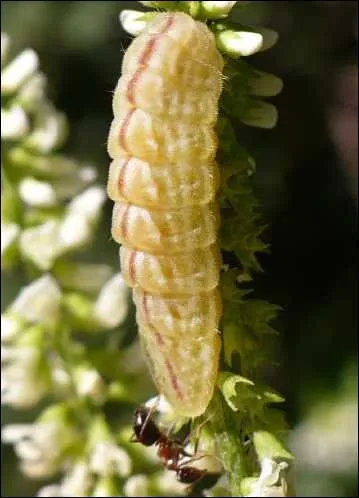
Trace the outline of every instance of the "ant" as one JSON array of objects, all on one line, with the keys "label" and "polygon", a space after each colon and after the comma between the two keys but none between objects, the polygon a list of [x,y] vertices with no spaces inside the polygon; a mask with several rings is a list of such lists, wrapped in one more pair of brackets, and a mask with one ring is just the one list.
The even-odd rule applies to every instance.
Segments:
[{"label": "ant", "polygon": [[184,444],[179,441],[171,439],[161,432],[151,418],[151,409],[141,404],[135,411],[133,419],[133,426],[134,434],[130,440],[134,442],[139,442],[146,446],[150,446],[154,445],[158,446],[158,455],[164,465],[168,470],[172,470],[176,472],[176,476],[178,481],[185,484],[196,484],[203,476],[207,474],[207,470],[202,470],[195,467],[186,465],[189,461],[180,463],[183,457],[194,457],[185,451]]}]

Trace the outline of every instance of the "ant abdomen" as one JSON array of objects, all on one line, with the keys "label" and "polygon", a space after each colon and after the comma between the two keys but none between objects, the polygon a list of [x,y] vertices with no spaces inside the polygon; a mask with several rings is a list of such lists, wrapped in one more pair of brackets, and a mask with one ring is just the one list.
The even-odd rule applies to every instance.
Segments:
[{"label": "ant abdomen", "polygon": [[202,470],[195,467],[185,466],[184,467],[180,467],[178,468],[176,473],[177,479],[178,481],[184,484],[192,484],[196,482],[203,477],[203,476],[206,472],[206,470]]}]

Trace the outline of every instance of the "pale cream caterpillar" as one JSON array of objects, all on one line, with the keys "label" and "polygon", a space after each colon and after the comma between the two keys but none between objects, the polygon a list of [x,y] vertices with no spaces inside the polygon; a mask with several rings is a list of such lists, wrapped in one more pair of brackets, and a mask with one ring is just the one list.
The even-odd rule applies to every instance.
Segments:
[{"label": "pale cream caterpillar", "polygon": [[204,412],[212,396],[216,381],[221,343],[218,328],[222,310],[221,298],[218,290],[221,256],[218,244],[219,212],[216,196],[219,185],[219,170],[215,161],[217,138],[214,129],[217,118],[219,97],[222,89],[223,60],[216,47],[213,35],[204,23],[193,20],[188,14],[174,12],[158,14],[131,44],[124,56],[121,75],[114,93],[113,104],[114,117],[108,138],[108,152],[113,160],[110,167],[107,195],[115,202],[112,225],[112,237],[121,244],[120,255],[122,272],[128,284],[132,287],[141,342],[156,385],[179,414],[190,417],[198,416]]}]

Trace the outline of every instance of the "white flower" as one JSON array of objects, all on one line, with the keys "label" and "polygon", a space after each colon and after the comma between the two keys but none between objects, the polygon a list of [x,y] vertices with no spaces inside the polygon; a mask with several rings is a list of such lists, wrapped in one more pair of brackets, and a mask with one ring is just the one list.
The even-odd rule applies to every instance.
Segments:
[{"label": "white flower", "polygon": [[49,183],[37,180],[34,178],[28,177],[23,179],[20,183],[19,188],[19,194],[21,199],[27,204],[31,206],[40,207],[46,207],[53,206],[56,202],[56,194],[51,184]]},{"label": "white flower", "polygon": [[17,408],[30,408],[37,404],[47,392],[49,388],[49,382],[47,369],[43,362],[43,353],[38,347],[24,346],[7,346],[2,348],[1,354],[2,368],[1,397],[2,404],[7,404]]},{"label": "white flower", "polygon": [[117,474],[122,477],[126,477],[131,473],[132,467],[132,462],[126,451],[111,441],[99,441],[95,446],[90,458],[90,467],[92,471],[100,475],[108,476],[109,475]]},{"label": "white flower", "polygon": [[61,459],[65,441],[68,441],[64,434],[64,428],[60,421],[53,420],[46,422],[38,422],[34,424],[17,424],[5,426],[2,431],[2,441],[6,443],[10,443],[14,444],[15,453],[21,461],[20,465],[21,469],[28,477],[37,479],[50,477],[60,470],[61,464]]},{"label": "white flower", "polygon": [[68,205],[64,219],[60,228],[60,243],[62,247],[70,249],[80,247],[88,242],[93,234],[94,230],[94,223],[99,216],[103,204],[105,200],[105,194],[102,188],[94,186],[89,188],[74,198]]},{"label": "white flower", "polygon": [[47,102],[42,104],[37,113],[36,119],[34,123],[34,130],[26,139],[24,143],[27,147],[31,147],[43,153],[48,153],[56,147],[61,144],[66,135],[67,127],[66,116],[62,113],[57,111],[50,103]]},{"label": "white flower", "polygon": [[216,35],[217,43],[221,49],[233,57],[249,56],[261,50],[263,42],[263,37],[260,33],[241,31],[226,30],[220,32]]},{"label": "white flower", "polygon": [[56,322],[60,309],[61,300],[62,296],[61,291],[55,279],[50,275],[46,274],[22,289],[18,296],[11,306],[11,311],[15,313],[25,320],[32,322],[47,323],[51,324]]},{"label": "white flower", "polygon": [[211,19],[218,19],[227,16],[237,2],[238,1],[201,1],[201,7],[206,18]]},{"label": "white flower", "polygon": [[22,321],[18,317],[14,316],[13,317],[10,313],[6,313],[1,315],[1,342],[11,341],[16,338],[23,327]]},{"label": "white flower", "polygon": [[20,228],[17,224],[13,223],[1,223],[1,256],[3,256],[8,249],[15,244],[20,232]]},{"label": "white flower", "polygon": [[79,169],[79,177],[86,185],[86,183],[90,183],[96,179],[97,177],[97,172],[95,168],[91,166],[85,166]]},{"label": "white flower", "polygon": [[101,377],[98,372],[94,369],[81,366],[74,370],[74,379],[77,392],[79,396],[84,397],[88,396],[96,403],[101,403],[105,400],[106,394],[106,385]]},{"label": "white flower", "polygon": [[37,70],[39,62],[37,54],[31,49],[27,49],[20,54],[2,71],[1,78],[1,93],[10,93],[14,92]]},{"label": "white flower", "polygon": [[135,475],[128,478],[124,486],[123,491],[125,496],[132,497],[145,497],[150,496],[149,491],[149,481],[147,476],[139,474],[140,475]]},{"label": "white flower", "polygon": [[84,497],[89,496],[89,492],[92,485],[92,480],[91,471],[86,461],[78,461],[66,474],[62,481],[61,486],[61,496],[66,497]]},{"label": "white flower", "polygon": [[8,110],[1,109],[1,138],[5,140],[13,139],[19,139],[26,135],[29,129],[28,119],[24,110],[20,106],[15,105]]},{"label": "white flower", "polygon": [[269,458],[266,457],[260,462],[261,466],[261,471],[260,476],[256,479],[248,479],[250,492],[244,496],[253,497],[287,497],[287,484],[284,478],[281,474],[288,469],[288,463],[283,461],[278,463]]},{"label": "white flower", "polygon": [[10,444],[16,443],[22,439],[27,437],[32,434],[33,429],[33,425],[29,424],[11,424],[3,427],[1,433],[1,439],[3,443],[12,443]]},{"label": "white flower", "polygon": [[126,318],[128,311],[128,296],[129,292],[127,287],[121,274],[117,274],[112,279],[108,281],[102,289],[95,303],[94,310],[94,319],[105,328],[112,328],[121,324]]},{"label": "white flower", "polygon": [[52,485],[48,485],[41,488],[39,490],[36,496],[40,498],[53,497],[59,497],[63,496],[61,493],[61,486],[59,485],[54,484]]},{"label": "white flower", "polygon": [[177,480],[175,472],[166,470],[156,475],[154,479],[155,485],[158,489],[160,493],[166,496],[170,495],[171,496],[183,496],[187,494],[186,491],[189,485],[181,483]]},{"label": "white flower", "polygon": [[50,219],[49,221],[35,227],[26,229],[21,233],[20,240],[20,249],[23,256],[30,260],[41,270],[45,271],[50,269],[63,250],[60,243],[59,234],[60,225],[58,221]]},{"label": "white flower", "polygon": [[72,381],[71,377],[69,373],[65,368],[63,364],[58,357],[54,357],[56,358],[52,358],[51,365],[51,376],[52,384],[54,391],[60,394],[68,394],[68,393],[72,386]]},{"label": "white flower", "polygon": [[87,219],[82,215],[78,213],[70,213],[66,215],[59,229],[59,235],[61,247],[65,249],[75,249],[83,246],[90,241],[93,231]]},{"label": "white flower", "polygon": [[69,204],[67,209],[69,213],[75,213],[83,216],[91,222],[95,221],[100,213],[102,206],[106,199],[104,190],[100,187],[92,186],[74,198]]},{"label": "white flower", "polygon": [[45,75],[39,72],[37,72],[28,79],[21,88],[17,96],[17,102],[27,110],[31,110],[37,108],[40,104],[45,98],[45,89],[47,81]]},{"label": "white flower", "polygon": [[133,36],[139,35],[145,28],[148,21],[145,16],[143,12],[132,10],[123,10],[119,16],[120,22],[124,29],[126,31]]},{"label": "white flower", "polygon": [[12,244],[16,239],[20,231],[20,227],[17,224],[13,223],[1,223],[1,253],[3,253],[6,248]]}]

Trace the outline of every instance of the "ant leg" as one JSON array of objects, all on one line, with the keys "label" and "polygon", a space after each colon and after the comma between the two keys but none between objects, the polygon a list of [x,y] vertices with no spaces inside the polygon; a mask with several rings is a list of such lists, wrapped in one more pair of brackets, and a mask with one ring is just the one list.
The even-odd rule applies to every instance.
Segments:
[{"label": "ant leg", "polygon": [[[199,440],[199,436],[200,432],[205,424],[214,416],[212,415],[211,415],[205,419],[205,420],[196,427],[194,431],[195,433],[195,443],[194,452],[192,453],[196,454],[198,449]],[[189,433],[183,443],[183,446],[186,446],[192,437],[193,437],[191,433]]]},{"label": "ant leg", "polygon": [[180,463],[179,463],[177,467],[179,468],[179,469],[183,467],[187,467],[189,463],[195,462],[201,459],[210,456],[206,454],[203,454],[199,456],[191,456],[191,458],[189,460],[183,461]]},{"label": "ant leg", "polygon": [[129,442],[135,443],[140,442],[138,438],[137,439],[136,434],[132,434],[130,438],[129,437]]}]

